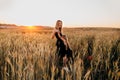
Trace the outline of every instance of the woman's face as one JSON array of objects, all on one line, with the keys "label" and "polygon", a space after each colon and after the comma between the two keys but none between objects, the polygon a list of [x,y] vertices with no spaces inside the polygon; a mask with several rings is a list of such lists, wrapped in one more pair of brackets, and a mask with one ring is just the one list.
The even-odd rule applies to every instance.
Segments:
[{"label": "woman's face", "polygon": [[62,22],[61,21],[59,22],[58,23],[59,28],[62,28]]}]

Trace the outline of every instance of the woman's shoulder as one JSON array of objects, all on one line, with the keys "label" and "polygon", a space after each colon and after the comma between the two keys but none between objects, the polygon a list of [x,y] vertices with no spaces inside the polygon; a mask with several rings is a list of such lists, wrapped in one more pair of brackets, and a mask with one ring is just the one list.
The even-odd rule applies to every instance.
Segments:
[{"label": "woman's shoulder", "polygon": [[54,30],[55,33],[59,33],[59,30],[55,29]]}]

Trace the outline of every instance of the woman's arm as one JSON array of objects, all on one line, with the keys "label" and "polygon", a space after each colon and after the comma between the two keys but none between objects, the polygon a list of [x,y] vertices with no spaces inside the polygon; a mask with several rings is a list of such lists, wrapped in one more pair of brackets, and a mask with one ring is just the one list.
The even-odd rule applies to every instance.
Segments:
[{"label": "woman's arm", "polygon": [[60,32],[56,32],[58,33],[58,37],[64,42],[66,41],[61,35],[60,37]]},{"label": "woman's arm", "polygon": [[55,35],[55,31],[53,30],[51,38],[53,39]]},{"label": "woman's arm", "polygon": [[68,47],[67,39],[66,41],[63,37],[61,37],[59,32],[58,31],[58,36],[63,42],[66,47],[66,51]]},{"label": "woman's arm", "polygon": [[54,34],[53,32],[51,38],[53,39],[54,38]]},{"label": "woman's arm", "polygon": [[71,47],[69,41],[67,40],[68,47],[71,49]]}]

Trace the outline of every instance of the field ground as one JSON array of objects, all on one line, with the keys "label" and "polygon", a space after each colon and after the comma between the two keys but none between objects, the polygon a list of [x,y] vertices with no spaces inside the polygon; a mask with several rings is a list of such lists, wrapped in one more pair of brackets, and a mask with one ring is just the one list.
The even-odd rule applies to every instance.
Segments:
[{"label": "field ground", "polygon": [[0,29],[0,80],[120,80],[120,29],[108,28],[65,28],[63,29],[63,33],[67,35],[69,40],[72,51],[73,51],[74,63],[69,65],[71,70],[72,71],[67,73],[64,69],[60,69],[55,65],[56,63],[55,55],[56,49],[56,39],[51,39],[52,28],[40,29],[31,29],[25,28],[27,29]]}]

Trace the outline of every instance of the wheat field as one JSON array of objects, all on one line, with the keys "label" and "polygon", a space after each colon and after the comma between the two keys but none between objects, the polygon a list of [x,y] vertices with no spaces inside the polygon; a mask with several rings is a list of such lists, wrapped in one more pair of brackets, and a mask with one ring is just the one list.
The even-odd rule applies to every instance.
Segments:
[{"label": "wheat field", "polygon": [[73,52],[74,62],[74,64],[70,64],[71,72],[67,72],[63,69],[58,69],[56,65],[55,66],[56,60],[55,56],[56,50],[56,39],[51,39],[51,37],[52,29],[38,30],[29,30],[9,29],[0,29],[0,80],[120,80],[120,29],[97,29],[91,28],[93,29],[85,28],[79,28],[69,29],[65,28],[64,30],[63,28],[63,33],[67,35],[71,48]]}]

